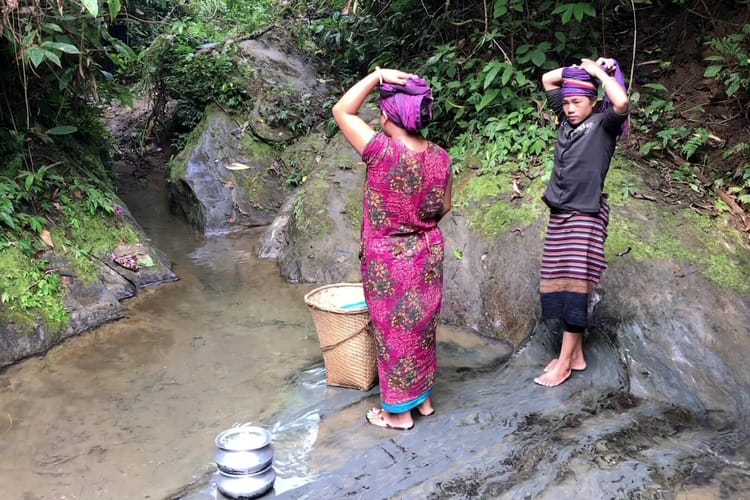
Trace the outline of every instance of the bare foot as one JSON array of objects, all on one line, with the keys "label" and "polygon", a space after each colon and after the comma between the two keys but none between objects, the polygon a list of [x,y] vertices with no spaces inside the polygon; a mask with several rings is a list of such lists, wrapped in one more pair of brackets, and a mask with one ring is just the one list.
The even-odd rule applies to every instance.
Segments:
[{"label": "bare foot", "polygon": [[[576,371],[582,371],[587,368],[587,364],[584,358],[574,358],[571,363],[570,369]],[[543,371],[548,372],[554,369],[558,362],[557,358],[550,361]]]},{"label": "bare foot", "polygon": [[540,376],[534,379],[534,383],[548,387],[553,387],[561,384],[569,378],[571,374],[571,369],[565,369],[562,365],[562,363],[556,363],[554,368]]},{"label": "bare foot", "polygon": [[373,408],[367,412],[366,417],[367,422],[378,427],[397,430],[408,430],[414,427],[414,423],[409,412],[401,414],[392,414],[380,408]]},{"label": "bare foot", "polygon": [[434,415],[435,411],[431,403],[431,401],[429,398],[416,408],[418,412],[421,416],[429,416]]}]

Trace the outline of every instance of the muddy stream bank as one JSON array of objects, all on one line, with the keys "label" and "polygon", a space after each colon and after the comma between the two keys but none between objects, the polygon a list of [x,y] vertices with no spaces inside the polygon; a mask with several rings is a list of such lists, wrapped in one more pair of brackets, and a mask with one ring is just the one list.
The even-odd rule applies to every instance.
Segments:
[{"label": "muddy stream bank", "polygon": [[269,423],[279,408],[288,376],[313,365],[321,358],[313,326],[302,299],[306,289],[283,282],[274,263],[255,258],[257,234],[206,240],[196,235],[185,223],[169,214],[165,192],[158,184],[163,174],[156,171],[150,181],[157,189],[142,190],[143,181],[123,172],[123,199],[157,246],[163,248],[173,259],[180,282],[142,292],[128,304],[128,317],[52,349],[45,357],[27,360],[0,372],[0,475],[3,479],[2,499],[97,499],[161,498],[188,482],[211,464],[214,435],[237,423],[251,421]]},{"label": "muddy stream bank", "polygon": [[[273,430],[278,476],[275,492],[282,493],[315,480],[319,475],[306,463],[318,440],[322,403],[328,401],[348,402],[350,397],[376,397],[377,389],[368,394],[355,391],[326,389],[322,358],[312,320],[302,298],[312,287],[289,284],[280,277],[276,263],[256,258],[261,230],[220,238],[205,239],[169,210],[162,172],[155,170],[146,173],[123,163],[119,172],[120,195],[156,247],[162,249],[175,261],[174,270],[181,281],[157,288],[144,290],[128,302],[127,317],[53,348],[43,357],[29,359],[0,371],[0,436],[3,452],[0,456],[0,477],[4,478],[2,499],[101,499],[178,498],[198,491],[220,497],[212,485],[214,438],[220,431],[240,423],[253,422]],[[495,353],[477,350],[477,337],[464,330],[444,329],[442,350],[447,363],[488,365],[511,354],[503,342]]]}]

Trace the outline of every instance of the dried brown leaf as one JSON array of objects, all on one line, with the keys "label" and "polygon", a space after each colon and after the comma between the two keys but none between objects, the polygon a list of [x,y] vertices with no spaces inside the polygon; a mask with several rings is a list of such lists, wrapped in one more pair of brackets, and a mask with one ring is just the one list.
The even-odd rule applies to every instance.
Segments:
[{"label": "dried brown leaf", "polygon": [[54,244],[51,233],[47,230],[45,228],[41,234],[41,238],[50,248],[54,248]]}]

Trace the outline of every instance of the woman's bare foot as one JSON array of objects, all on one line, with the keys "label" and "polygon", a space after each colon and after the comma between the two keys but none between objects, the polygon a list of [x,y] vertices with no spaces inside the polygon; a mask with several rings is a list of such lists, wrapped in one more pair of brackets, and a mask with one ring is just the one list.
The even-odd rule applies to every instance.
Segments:
[{"label": "woman's bare foot", "polygon": [[434,415],[435,411],[431,403],[430,397],[417,407],[418,413],[422,416],[429,416]]},{"label": "woman's bare foot", "polygon": [[378,427],[397,430],[408,430],[414,427],[414,422],[409,411],[408,412],[397,414],[390,413],[380,408],[373,408],[367,412],[366,417],[367,422]]},{"label": "woman's bare foot", "polygon": [[569,378],[572,372],[569,365],[567,367],[566,365],[558,361],[553,368],[542,375],[534,379],[534,383],[548,387],[553,387],[561,384]]},{"label": "woman's bare foot", "polygon": [[[572,358],[570,369],[576,371],[582,371],[587,368],[587,364],[584,358],[580,357],[581,358]],[[556,358],[550,361],[543,371],[548,372],[554,369],[559,359]]]}]

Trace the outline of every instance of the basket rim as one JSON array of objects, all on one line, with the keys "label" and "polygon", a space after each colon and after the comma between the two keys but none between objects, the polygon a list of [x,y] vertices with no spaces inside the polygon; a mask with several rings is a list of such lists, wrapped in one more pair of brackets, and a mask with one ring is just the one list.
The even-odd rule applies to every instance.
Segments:
[{"label": "basket rim", "polygon": [[310,291],[304,295],[304,300],[305,304],[312,308],[320,311],[351,315],[354,314],[361,314],[369,311],[367,306],[360,309],[342,309],[334,307],[327,309],[322,308],[310,301],[311,297],[316,294],[324,290],[331,288],[339,288],[354,287],[363,289],[363,283],[359,282],[341,282],[320,286]]}]

